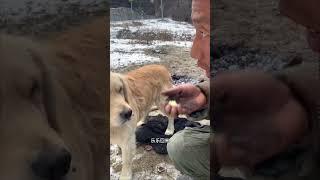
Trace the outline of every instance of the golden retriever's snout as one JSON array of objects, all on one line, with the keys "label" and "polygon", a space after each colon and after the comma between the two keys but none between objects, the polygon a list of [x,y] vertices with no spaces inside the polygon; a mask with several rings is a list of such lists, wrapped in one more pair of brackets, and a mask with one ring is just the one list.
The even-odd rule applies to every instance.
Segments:
[{"label": "golden retriever's snout", "polygon": [[132,116],[132,109],[130,108],[125,108],[120,114],[121,119],[125,122],[130,120]]},{"label": "golden retriever's snout", "polygon": [[69,171],[71,163],[71,154],[65,149],[63,149],[58,152],[52,152],[44,151],[39,153],[33,162],[31,166],[32,166],[32,170],[36,176],[46,179],[62,179]]}]

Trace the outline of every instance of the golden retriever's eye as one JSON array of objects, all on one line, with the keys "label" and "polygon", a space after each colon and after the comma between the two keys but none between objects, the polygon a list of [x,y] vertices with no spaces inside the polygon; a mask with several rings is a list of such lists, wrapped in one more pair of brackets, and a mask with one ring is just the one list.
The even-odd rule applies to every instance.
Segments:
[{"label": "golden retriever's eye", "polygon": [[37,81],[33,81],[31,87],[29,91],[29,98],[30,98],[36,102],[37,103],[39,103],[41,96],[40,98],[41,94],[41,90],[40,85]]},{"label": "golden retriever's eye", "polygon": [[119,93],[122,93],[123,91],[123,87],[121,86],[118,90]]}]

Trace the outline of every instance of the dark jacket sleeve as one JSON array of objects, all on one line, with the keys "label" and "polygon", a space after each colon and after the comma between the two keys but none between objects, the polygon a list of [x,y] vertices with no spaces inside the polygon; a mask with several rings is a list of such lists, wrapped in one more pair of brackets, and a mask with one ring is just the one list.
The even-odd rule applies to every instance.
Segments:
[{"label": "dark jacket sleeve", "polygon": [[201,109],[198,111],[194,112],[189,115],[190,120],[195,121],[205,119],[209,119],[209,109],[210,97],[209,99],[210,93],[210,85],[209,81],[205,81],[197,84],[196,85],[202,92],[206,97],[207,101],[207,105],[206,108],[202,109]]},{"label": "dark jacket sleeve", "polygon": [[205,81],[200,83],[199,83],[195,86],[199,87],[199,88],[204,94],[207,98],[208,103],[209,101],[210,97],[209,99],[210,91],[210,85],[209,81]]}]

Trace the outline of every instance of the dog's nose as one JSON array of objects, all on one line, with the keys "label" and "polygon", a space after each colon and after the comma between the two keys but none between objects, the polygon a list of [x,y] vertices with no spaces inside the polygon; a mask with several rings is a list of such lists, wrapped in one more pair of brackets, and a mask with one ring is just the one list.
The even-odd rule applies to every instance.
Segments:
[{"label": "dog's nose", "polygon": [[71,154],[66,150],[64,149],[60,151],[55,153],[45,152],[41,152],[36,159],[32,164],[32,169],[35,174],[39,177],[47,179],[58,179],[64,177],[68,172],[70,168],[71,160]]},{"label": "dog's nose", "polygon": [[132,114],[132,109],[128,109],[123,111],[120,113],[121,118],[128,120],[131,118]]}]

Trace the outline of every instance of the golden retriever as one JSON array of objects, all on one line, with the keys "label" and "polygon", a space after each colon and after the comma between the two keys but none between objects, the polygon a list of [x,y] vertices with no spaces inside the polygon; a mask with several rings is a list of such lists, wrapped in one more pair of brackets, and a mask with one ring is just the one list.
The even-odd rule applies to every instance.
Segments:
[{"label": "golden retriever", "polygon": [[105,88],[106,46],[106,19],[102,18],[91,23],[65,31],[41,42],[5,34],[0,35],[0,153],[0,180],[101,180],[106,179],[106,156],[107,148],[106,143],[107,131],[107,125],[105,121]]},{"label": "golden retriever", "polygon": [[[147,65],[132,71],[126,74],[110,73],[110,114],[111,112],[110,121],[110,143],[119,145],[122,151],[122,158],[123,164],[120,179],[132,179],[132,160],[135,153],[136,143],[135,131],[137,124],[140,120],[144,121],[151,109],[152,105],[157,105],[163,113],[165,111],[159,106],[166,101],[165,97],[161,95],[161,92],[172,87],[172,80],[169,71],[164,66],[158,65]],[[173,134],[174,130],[174,121],[172,117],[169,117],[168,128],[167,126],[166,134]]]}]

